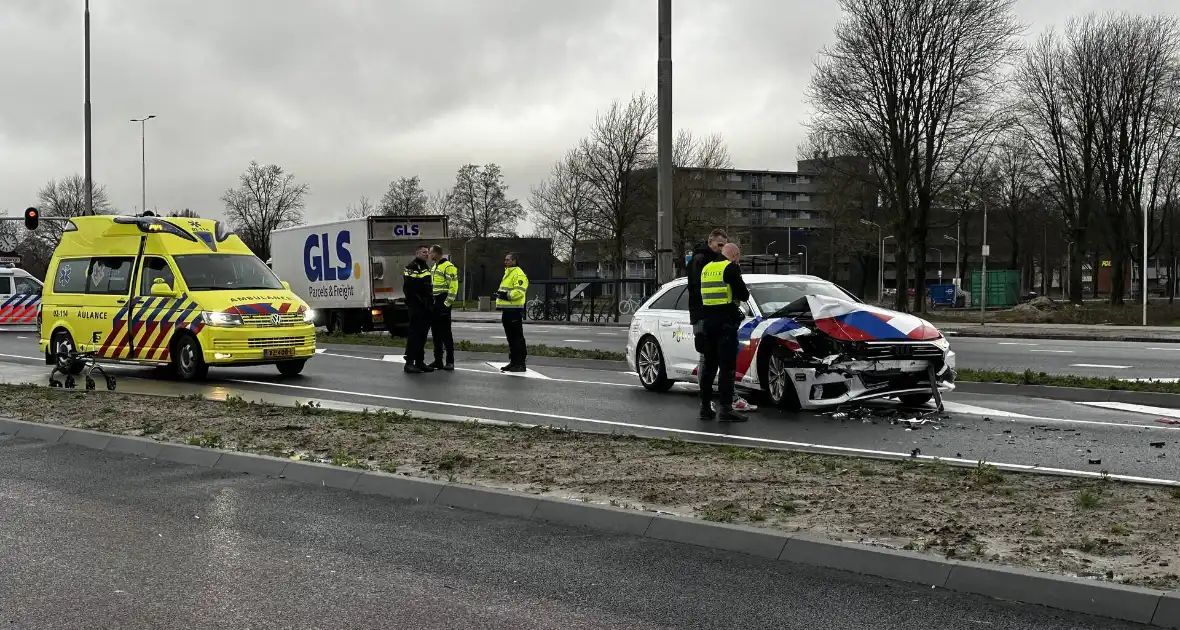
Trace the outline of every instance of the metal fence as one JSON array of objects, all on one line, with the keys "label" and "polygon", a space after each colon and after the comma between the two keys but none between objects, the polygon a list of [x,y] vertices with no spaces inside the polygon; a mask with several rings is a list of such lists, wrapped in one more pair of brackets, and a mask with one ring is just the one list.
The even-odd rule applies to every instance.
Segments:
[{"label": "metal fence", "polygon": [[[615,322],[634,313],[655,291],[658,285],[654,279],[624,279],[618,280],[595,278],[580,279],[579,278],[534,281],[530,284],[531,299],[526,303],[525,314],[527,319],[542,321]],[[616,286],[622,298],[616,297]]]}]

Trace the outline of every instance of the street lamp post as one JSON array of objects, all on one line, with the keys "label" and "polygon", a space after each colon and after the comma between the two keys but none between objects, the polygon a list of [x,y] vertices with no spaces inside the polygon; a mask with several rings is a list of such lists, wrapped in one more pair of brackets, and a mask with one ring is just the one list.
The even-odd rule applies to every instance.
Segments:
[{"label": "street lamp post", "polygon": [[938,277],[940,283],[941,283],[943,270],[943,253],[941,249],[934,247],[929,248],[939,254]]},{"label": "street lamp post", "polygon": [[146,121],[155,118],[155,115],[150,115],[140,119],[132,119],[129,121],[140,123],[141,127],[141,214],[147,212],[146,203]]},{"label": "street lamp post", "polygon": [[987,258],[990,253],[987,241],[987,202],[983,200],[983,224],[981,254],[982,263],[981,270],[980,306],[981,326],[986,325],[987,279]]},{"label": "street lamp post", "polygon": [[89,0],[86,0],[84,11],[84,152],[85,162],[84,166],[85,174],[84,209],[84,215],[93,215],[92,147],[92,129],[90,91],[90,21]]},{"label": "street lamp post", "polygon": [[951,237],[948,235],[944,235],[944,239],[956,242],[955,269],[955,279],[959,280],[961,286],[960,271],[960,242],[959,238]]},{"label": "street lamp post", "polygon": [[767,245],[765,249],[765,254],[769,254],[770,252],[771,247],[777,243],[777,240],[773,241],[772,241],[768,244]]},{"label": "street lamp post", "polygon": [[477,237],[471,237],[463,244],[463,268],[464,280],[462,290],[463,301],[464,303],[463,309],[465,312],[468,308],[467,301],[467,280],[469,279],[467,265],[467,245]]},{"label": "street lamp post", "polygon": [[803,273],[805,275],[809,273],[809,254],[807,246],[803,245],[800,245],[804,259]]},{"label": "street lamp post", "polygon": [[884,286],[884,238],[882,238],[882,229],[880,225],[872,221],[864,219],[860,219],[860,223],[866,225],[876,227],[878,232],[878,240],[880,240],[879,271],[878,294],[878,302],[884,302],[883,290]]},{"label": "street lamp post", "polygon": [[1065,293],[1062,300],[1068,300],[1070,294],[1071,282],[1072,262],[1071,258],[1073,241],[1069,241],[1067,244],[1066,255],[1066,274],[1065,281],[1062,283]]}]

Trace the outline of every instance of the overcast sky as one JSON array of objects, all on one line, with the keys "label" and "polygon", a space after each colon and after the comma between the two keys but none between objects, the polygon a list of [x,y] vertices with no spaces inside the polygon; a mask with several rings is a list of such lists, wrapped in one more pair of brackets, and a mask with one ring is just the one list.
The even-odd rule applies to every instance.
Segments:
[{"label": "overcast sky", "polygon": [[[512,194],[522,200],[558,156],[585,134],[597,111],[635,91],[656,89],[657,0],[95,0],[91,1],[93,141],[93,173],[117,208],[126,213],[140,206],[140,127],[128,119],[155,114],[147,124],[147,205],[165,211],[189,207],[205,216],[221,215],[220,197],[251,160],[278,164],[310,186],[308,220],[336,218],[363,193],[377,201],[393,177],[419,174],[427,191],[449,187],[460,164],[498,162],[503,168]],[[803,96],[816,52],[829,41],[840,14],[835,0],[674,0],[675,127],[724,134],[738,168],[793,170],[807,112]],[[18,214],[49,179],[83,172],[83,0],[1,0],[0,29],[0,208]],[[1166,11],[1175,0],[1018,0],[1017,12],[1033,34],[1090,10]]]}]

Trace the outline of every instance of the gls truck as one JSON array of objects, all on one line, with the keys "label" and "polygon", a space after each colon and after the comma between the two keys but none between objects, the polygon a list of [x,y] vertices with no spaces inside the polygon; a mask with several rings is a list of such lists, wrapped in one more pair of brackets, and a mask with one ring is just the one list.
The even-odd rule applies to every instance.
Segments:
[{"label": "gls truck", "polygon": [[288,282],[293,292],[306,301],[315,312],[315,324],[326,326],[329,332],[342,332],[348,334],[385,328],[393,335],[395,328],[409,322],[403,291],[403,269],[420,245],[440,245],[449,252],[449,236],[446,216],[379,216],[273,230],[271,237],[271,267],[280,279]]}]

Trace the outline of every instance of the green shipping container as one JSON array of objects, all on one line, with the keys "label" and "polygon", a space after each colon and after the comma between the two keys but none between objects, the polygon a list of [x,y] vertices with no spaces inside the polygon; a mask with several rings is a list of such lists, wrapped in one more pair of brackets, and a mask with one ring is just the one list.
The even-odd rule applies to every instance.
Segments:
[{"label": "green shipping container", "polygon": [[[987,308],[1011,308],[1019,303],[1020,285],[1020,272],[1016,270],[989,270],[987,271],[986,302]],[[978,307],[980,303],[979,300],[978,289],[981,285],[981,271],[972,271],[971,276],[972,298],[972,305]]]}]

